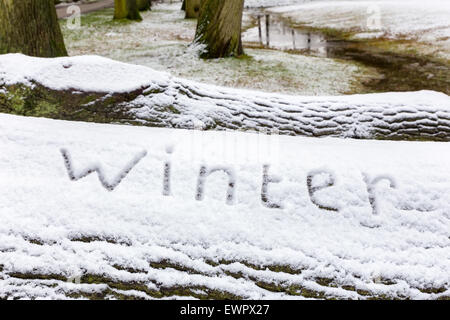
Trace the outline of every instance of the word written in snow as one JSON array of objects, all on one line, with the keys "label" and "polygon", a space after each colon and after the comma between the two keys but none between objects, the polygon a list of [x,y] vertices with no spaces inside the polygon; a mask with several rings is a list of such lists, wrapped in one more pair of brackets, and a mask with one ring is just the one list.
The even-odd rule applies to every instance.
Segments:
[{"label": "word written in snow", "polygon": [[[106,178],[101,166],[97,164],[83,169],[75,174],[72,157],[67,149],[60,149],[70,180],[77,181],[86,177],[92,173],[96,172],[101,185],[108,191],[113,191],[123,180],[136,165],[147,155],[146,151],[139,153],[110,181]],[[334,186],[336,181],[334,174],[323,170],[316,170],[308,173],[307,178],[307,187],[310,199],[313,204],[321,209],[329,211],[339,211],[339,208],[325,205],[321,203],[317,197],[316,193],[327,188]],[[199,201],[204,200],[205,186],[207,178],[212,174],[218,172],[224,172],[228,177],[228,186],[226,194],[226,203],[231,206],[234,202],[236,183],[236,176],[234,171],[227,167],[208,167],[204,165],[201,166],[198,178],[195,198]],[[270,199],[269,192],[269,184],[282,183],[282,178],[269,174],[270,166],[264,164],[263,169],[261,192],[260,194],[262,205],[268,208],[283,208],[282,203],[276,202]],[[375,191],[376,185],[383,180],[387,180],[390,184],[390,188],[396,188],[395,182],[391,177],[385,176],[378,176],[372,179],[367,174],[363,174],[367,189],[369,201],[374,215],[379,214],[379,207]],[[169,160],[164,163],[163,170],[163,183],[162,194],[165,196],[171,196],[171,162]],[[325,175],[329,178],[318,185],[313,183],[315,177],[320,175]],[[165,150],[170,155],[173,151],[172,147]]]}]

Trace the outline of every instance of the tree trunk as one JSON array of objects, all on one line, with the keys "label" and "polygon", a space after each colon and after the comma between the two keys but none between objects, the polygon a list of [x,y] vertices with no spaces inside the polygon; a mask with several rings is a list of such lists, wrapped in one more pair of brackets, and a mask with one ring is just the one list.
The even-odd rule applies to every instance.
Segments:
[{"label": "tree trunk", "polygon": [[51,57],[66,56],[67,54],[63,38],[57,18],[54,0],[0,0],[0,54],[11,53],[21,53],[32,56],[45,57]]},{"label": "tree trunk", "polygon": [[151,0],[137,0],[138,9],[141,11],[145,11],[150,10],[151,6]]},{"label": "tree trunk", "polygon": [[185,10],[187,19],[194,18],[198,18],[201,4],[201,0],[186,0]]},{"label": "tree trunk", "polygon": [[202,53],[202,58],[217,58],[233,56],[239,56],[243,54],[243,50],[241,38],[241,33],[242,17],[244,5],[244,0],[229,0],[225,1],[221,0],[202,0],[196,34],[195,38],[195,42],[206,46],[204,53]]},{"label": "tree trunk", "polygon": [[429,104],[411,102],[411,96],[406,103],[391,102],[388,97],[381,101],[368,99],[363,103],[353,100],[353,96],[336,100],[329,97],[315,98],[240,92],[222,88],[202,86],[180,79],[173,79],[162,83],[154,83],[131,92],[82,92],[78,90],[68,90],[60,91],[49,88],[33,80],[33,87],[17,84],[8,85],[0,83],[0,112],[21,115],[90,122],[131,124],[155,127],[214,130],[241,130],[245,131],[266,130],[285,135],[320,137],[328,136],[364,139],[450,141],[450,103],[436,103],[431,100]]},{"label": "tree trunk", "polygon": [[143,19],[142,18],[139,12],[138,4],[137,0],[115,0],[115,8],[114,19],[125,19],[141,21]]},{"label": "tree trunk", "polygon": [[185,11],[186,7],[186,0],[183,0],[181,10]]}]

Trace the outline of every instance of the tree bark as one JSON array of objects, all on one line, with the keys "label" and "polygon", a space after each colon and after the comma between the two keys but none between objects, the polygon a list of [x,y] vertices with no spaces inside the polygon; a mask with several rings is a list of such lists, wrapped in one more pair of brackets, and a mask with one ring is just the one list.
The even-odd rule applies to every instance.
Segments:
[{"label": "tree bark", "polygon": [[139,0],[115,0],[115,8],[114,19],[124,19],[141,21],[143,19],[142,18],[139,12],[138,2],[137,1]]},{"label": "tree bark", "polygon": [[137,0],[138,9],[141,11],[146,11],[151,9],[151,0]]},{"label": "tree bark", "polygon": [[244,5],[244,0],[229,0],[225,1],[221,0],[202,0],[195,38],[196,43],[205,45],[205,51],[200,55],[204,58],[217,58],[233,56],[239,56],[243,54],[241,35],[242,17]]},{"label": "tree bark", "polygon": [[51,57],[66,56],[67,54],[61,30],[57,18],[54,0],[0,0],[0,54],[11,53],[21,53],[32,56],[45,57]]},{"label": "tree bark", "polygon": [[194,18],[198,18],[201,4],[201,0],[186,0],[185,8],[186,16],[187,19]]},{"label": "tree bark", "polygon": [[322,137],[326,136],[365,139],[439,141],[450,141],[450,107],[448,103],[430,106],[419,103],[403,103],[384,101],[353,102],[351,95],[348,100],[339,100],[335,101],[331,98],[321,98],[311,102],[311,98],[252,93],[246,94],[222,88],[199,86],[188,81],[175,79],[163,84],[154,84],[131,92],[123,93],[99,92],[81,92],[77,90],[58,91],[44,86],[36,82],[32,88],[25,85],[2,85],[0,80],[0,112],[22,115],[68,120],[104,123],[116,123],[173,128],[213,130],[236,130],[251,131],[266,130],[283,135]]}]

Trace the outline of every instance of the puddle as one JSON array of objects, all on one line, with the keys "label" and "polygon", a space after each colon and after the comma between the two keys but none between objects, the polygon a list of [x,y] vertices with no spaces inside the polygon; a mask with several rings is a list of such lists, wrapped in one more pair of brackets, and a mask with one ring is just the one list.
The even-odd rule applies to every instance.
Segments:
[{"label": "puddle", "polygon": [[405,91],[430,90],[440,91],[450,95],[450,64],[435,59],[431,56],[424,56],[401,53],[381,49],[374,45],[374,40],[360,41],[335,38],[331,38],[319,32],[313,32],[290,26],[290,24],[280,16],[275,14],[268,15],[263,11],[247,11],[246,13],[254,26],[243,33],[243,41],[247,44],[266,48],[316,56],[326,58],[332,58],[350,61],[374,68],[379,72],[380,78],[370,79],[364,84],[368,92]]},{"label": "puddle", "polygon": [[319,33],[310,32],[292,28],[276,15],[271,15],[259,12],[250,12],[251,19],[257,26],[246,31],[243,35],[243,41],[246,42],[254,43],[267,48],[289,51],[307,52],[322,57],[328,57],[328,51],[329,47],[328,42],[325,36]]}]

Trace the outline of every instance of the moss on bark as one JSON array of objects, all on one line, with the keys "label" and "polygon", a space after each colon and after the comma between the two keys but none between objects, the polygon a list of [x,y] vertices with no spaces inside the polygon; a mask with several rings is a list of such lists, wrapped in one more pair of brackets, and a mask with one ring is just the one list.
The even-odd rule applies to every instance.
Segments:
[{"label": "moss on bark", "polygon": [[134,117],[128,114],[126,109],[119,107],[120,103],[133,100],[143,92],[140,90],[128,93],[110,95],[103,93],[89,92],[61,91],[53,90],[37,84],[32,88],[22,84],[7,86],[7,93],[0,93],[0,112],[26,116],[44,117],[58,119],[105,123],[128,122],[133,123]]}]

